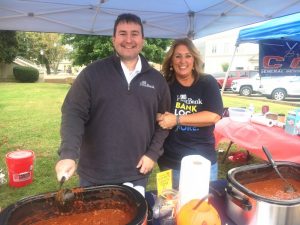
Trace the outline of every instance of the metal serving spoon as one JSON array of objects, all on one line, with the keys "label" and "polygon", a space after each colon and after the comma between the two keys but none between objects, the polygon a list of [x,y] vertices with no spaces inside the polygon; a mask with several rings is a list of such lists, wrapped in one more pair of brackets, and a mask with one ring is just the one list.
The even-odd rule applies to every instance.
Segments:
[{"label": "metal serving spoon", "polygon": [[66,178],[67,177],[63,176],[60,181],[59,184],[59,189],[55,197],[56,201],[59,205],[61,209],[64,209],[64,211],[73,203],[75,195],[74,194],[71,190],[67,189],[62,189],[63,183],[65,182]]},{"label": "metal serving spoon", "polygon": [[281,179],[285,182],[284,191],[287,193],[295,192],[296,190],[282,175],[279,170],[278,171],[277,165],[274,160],[273,160],[270,152],[266,147],[262,146],[262,148],[269,161],[274,169]]}]

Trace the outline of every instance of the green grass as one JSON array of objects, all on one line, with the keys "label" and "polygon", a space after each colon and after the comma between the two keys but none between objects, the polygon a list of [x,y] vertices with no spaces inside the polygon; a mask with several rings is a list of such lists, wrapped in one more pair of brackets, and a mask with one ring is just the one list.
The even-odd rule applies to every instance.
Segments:
[{"label": "green grass", "polygon": [[262,106],[264,105],[268,105],[269,107],[269,111],[275,113],[282,113],[287,114],[289,110],[290,111],[296,108],[294,107],[296,106],[288,105],[284,103],[279,102],[271,101],[265,98],[261,99],[250,97],[242,97],[234,95],[225,95],[227,96],[223,96],[224,107],[249,107],[250,104],[253,104],[255,109],[255,113],[261,113]]},{"label": "green grass", "polygon": [[[0,166],[4,171],[7,178],[7,172],[5,160],[6,153],[19,149],[29,149],[35,151],[34,178],[33,183],[21,188],[13,188],[6,184],[0,186],[0,208],[4,208],[9,204],[13,203],[27,196],[31,196],[58,190],[58,182],[57,182],[54,168],[55,164],[58,159],[57,151],[60,143],[60,138],[59,134],[61,115],[60,109],[64,98],[71,85],[65,84],[37,83],[30,84],[12,83],[0,83]],[[270,106],[270,111],[275,112],[286,113],[296,107],[284,105],[277,103],[268,103],[251,99],[240,98],[225,96],[223,98],[225,106],[247,106],[251,103],[253,103],[257,112],[261,111],[261,106],[267,104]],[[220,167],[219,178],[225,178],[228,170],[233,167],[239,166],[242,164],[231,163],[227,161],[223,164],[220,163]],[[152,190],[156,189],[156,180],[155,175],[159,170],[156,166],[150,177],[150,179],[147,189]],[[77,186],[78,178],[74,175],[63,187],[72,187]],[[260,162],[260,160],[253,157],[248,163],[255,163]],[[226,143],[221,143],[218,148],[226,149]],[[221,159],[223,153],[220,153],[219,158]],[[238,149],[234,145],[233,150]]]},{"label": "green grass", "polygon": [[[58,187],[54,170],[54,166],[58,158],[57,151],[60,141],[59,131],[60,119],[60,108],[64,98],[70,86],[62,84],[48,84],[44,83],[28,84],[4,83],[0,83],[0,168],[5,169],[7,178],[5,158],[6,153],[12,151],[19,149],[29,149],[35,151],[34,178],[34,182],[26,187],[20,188],[12,188],[7,185],[0,186],[0,207],[5,207],[6,205],[26,196],[34,195],[51,191],[55,191]],[[70,183],[69,181],[66,186],[73,186],[77,183],[75,176]]]}]

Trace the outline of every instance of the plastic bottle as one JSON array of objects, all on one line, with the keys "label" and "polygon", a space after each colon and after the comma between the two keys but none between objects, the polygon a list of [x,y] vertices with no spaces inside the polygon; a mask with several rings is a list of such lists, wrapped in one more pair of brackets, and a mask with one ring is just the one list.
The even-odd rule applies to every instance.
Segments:
[{"label": "plastic bottle", "polygon": [[248,108],[249,112],[250,110],[251,115],[253,115],[255,110],[254,107],[253,103],[252,105],[251,103]]}]

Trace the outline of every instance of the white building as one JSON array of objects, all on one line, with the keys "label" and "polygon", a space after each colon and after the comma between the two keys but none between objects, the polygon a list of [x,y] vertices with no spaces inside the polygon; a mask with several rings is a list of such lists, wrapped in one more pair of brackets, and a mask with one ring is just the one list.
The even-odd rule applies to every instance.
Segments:
[{"label": "white building", "polygon": [[[195,40],[194,42],[198,49],[199,49],[205,63],[205,73],[223,72],[222,64],[226,63],[230,64],[233,55],[235,50],[235,46],[239,30],[239,29],[232,30],[220,33]],[[237,51],[232,63],[231,70],[258,70],[258,52],[259,54],[258,44],[245,43],[240,45],[237,49]]]}]

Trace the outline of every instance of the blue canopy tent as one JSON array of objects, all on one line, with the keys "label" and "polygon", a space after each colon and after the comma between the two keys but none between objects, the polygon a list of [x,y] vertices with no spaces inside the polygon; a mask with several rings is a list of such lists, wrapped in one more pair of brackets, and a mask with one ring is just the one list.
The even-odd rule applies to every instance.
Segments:
[{"label": "blue canopy tent", "polygon": [[[239,44],[246,43],[258,43],[265,40],[283,40],[300,41],[300,13],[297,13],[285,16],[276,18],[268,21],[261,24],[240,30],[236,43],[236,48],[232,57],[230,65],[226,74],[224,84],[227,79],[229,71],[237,49]],[[225,87],[222,87],[222,94],[223,92]]]},{"label": "blue canopy tent", "polygon": [[296,13],[291,15],[290,15],[273,19],[260,25],[240,30],[237,41],[237,45],[244,43],[257,43],[262,40],[277,39],[284,39],[289,40],[300,41],[300,13]]},{"label": "blue canopy tent", "polygon": [[111,36],[114,22],[117,16],[122,13],[134,13],[140,16],[144,24],[145,36],[155,38],[178,38],[187,37],[194,39],[255,23],[298,12],[300,8],[300,0],[200,0],[111,0],[0,0],[0,30],[12,30],[67,33],[101,35]]},{"label": "blue canopy tent", "polygon": [[144,25],[145,37],[154,38],[180,38],[187,37],[194,39],[240,27],[300,12],[300,0],[200,0],[125,0],[28,0],[0,0],[0,30],[14,30],[40,32],[49,32],[100,35],[112,36],[113,30],[113,25],[117,15],[127,12],[136,14],[140,16]]}]

